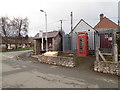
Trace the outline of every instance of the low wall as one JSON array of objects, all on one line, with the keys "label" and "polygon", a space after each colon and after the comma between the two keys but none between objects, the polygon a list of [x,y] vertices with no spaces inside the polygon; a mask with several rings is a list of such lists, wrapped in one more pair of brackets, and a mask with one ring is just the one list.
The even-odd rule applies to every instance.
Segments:
[{"label": "low wall", "polygon": [[50,64],[63,66],[68,67],[75,67],[75,63],[73,58],[69,57],[53,56],[42,56],[42,55],[38,57],[39,62],[43,63],[47,63]]},{"label": "low wall", "polygon": [[94,71],[96,71],[104,73],[108,73],[120,76],[120,62],[116,63],[116,62],[105,61],[107,62],[103,61],[95,61],[94,64]]}]

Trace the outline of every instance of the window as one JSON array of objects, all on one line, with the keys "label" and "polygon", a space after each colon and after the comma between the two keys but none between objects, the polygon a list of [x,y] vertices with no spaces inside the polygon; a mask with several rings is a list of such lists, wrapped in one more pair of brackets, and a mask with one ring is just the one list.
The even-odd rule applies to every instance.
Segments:
[{"label": "window", "polygon": [[52,47],[52,43],[49,43],[49,47]]},{"label": "window", "polygon": [[91,29],[87,30],[90,31],[90,30]]},{"label": "window", "polygon": [[16,44],[11,44],[11,47],[14,47],[15,45]]},{"label": "window", "polygon": [[105,38],[108,38],[108,34],[105,34]]},{"label": "window", "polygon": [[5,47],[7,45],[5,44],[1,44],[1,46]]}]

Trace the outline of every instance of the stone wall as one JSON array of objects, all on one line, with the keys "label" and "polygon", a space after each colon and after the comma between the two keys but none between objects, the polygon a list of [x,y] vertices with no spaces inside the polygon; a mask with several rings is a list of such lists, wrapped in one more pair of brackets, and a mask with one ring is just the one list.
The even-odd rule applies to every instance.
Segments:
[{"label": "stone wall", "polygon": [[107,62],[103,61],[95,61],[94,64],[94,71],[105,73],[108,73],[120,76],[120,62],[116,63],[116,62],[105,61]]},{"label": "stone wall", "polygon": [[75,62],[73,58],[69,57],[53,56],[44,56],[42,55],[38,57],[39,62],[44,63],[50,64],[63,66],[68,67],[75,67]]}]

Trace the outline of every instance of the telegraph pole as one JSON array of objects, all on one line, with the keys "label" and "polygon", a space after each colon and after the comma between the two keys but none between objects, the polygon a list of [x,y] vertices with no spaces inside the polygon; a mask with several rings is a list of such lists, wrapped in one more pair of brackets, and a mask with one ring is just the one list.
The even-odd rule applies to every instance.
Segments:
[{"label": "telegraph pole", "polygon": [[73,14],[72,11],[70,15],[71,17],[71,32],[73,28]]},{"label": "telegraph pole", "polygon": [[72,11],[70,15],[71,19],[71,26],[70,24],[71,28],[71,51],[73,48],[73,41],[72,38],[73,40],[72,34],[73,36],[72,32],[73,26],[73,15]]},{"label": "telegraph pole", "polygon": [[120,58],[119,54],[120,48],[120,22],[118,18],[118,44],[117,42],[118,46],[118,58],[119,62],[120,60],[119,58]]}]

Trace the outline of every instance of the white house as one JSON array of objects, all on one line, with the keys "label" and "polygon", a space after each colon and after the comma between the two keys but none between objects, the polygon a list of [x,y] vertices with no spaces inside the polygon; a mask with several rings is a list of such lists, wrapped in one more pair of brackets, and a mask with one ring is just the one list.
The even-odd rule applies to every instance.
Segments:
[{"label": "white house", "polygon": [[72,49],[73,51],[77,51],[78,49],[78,37],[77,39],[78,33],[83,32],[89,33],[88,34],[88,45],[89,51],[94,51],[95,47],[94,46],[94,35],[95,31],[91,25],[90,25],[82,19],[81,19],[73,29],[71,32],[72,40]]}]

